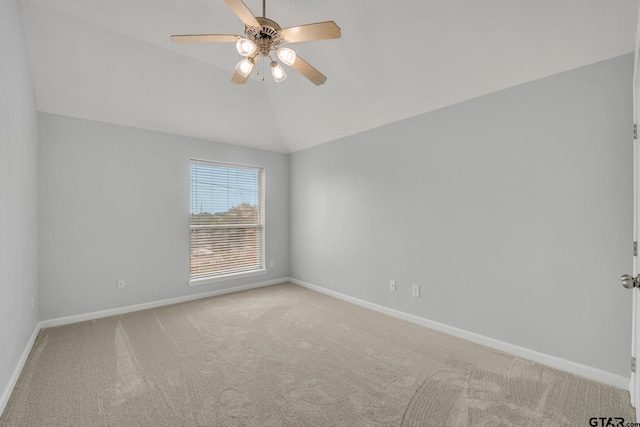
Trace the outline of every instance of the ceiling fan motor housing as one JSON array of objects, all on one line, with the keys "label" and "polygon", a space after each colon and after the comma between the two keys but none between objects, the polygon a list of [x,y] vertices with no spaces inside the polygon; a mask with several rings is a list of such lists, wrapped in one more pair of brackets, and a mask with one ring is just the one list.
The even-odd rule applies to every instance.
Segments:
[{"label": "ceiling fan motor housing", "polygon": [[268,55],[271,50],[275,50],[278,46],[285,42],[280,33],[281,27],[275,22],[267,18],[261,17],[256,17],[257,21],[260,23],[261,27],[245,27],[245,33],[246,37],[254,42],[259,48],[262,55]]}]

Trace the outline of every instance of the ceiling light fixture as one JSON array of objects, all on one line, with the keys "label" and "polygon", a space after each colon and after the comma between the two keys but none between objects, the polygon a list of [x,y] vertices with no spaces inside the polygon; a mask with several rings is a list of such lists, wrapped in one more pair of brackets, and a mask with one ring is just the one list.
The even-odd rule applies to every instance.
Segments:
[{"label": "ceiling light fixture", "polygon": [[280,64],[279,65],[276,61],[272,61],[270,65],[273,79],[278,83],[284,81],[287,77],[286,73]]},{"label": "ceiling light fixture", "polygon": [[247,57],[246,57],[236,64],[235,68],[238,73],[243,77],[248,77],[249,75],[252,71],[254,67],[254,63],[252,59]]},{"label": "ceiling light fixture", "polygon": [[236,44],[236,48],[239,54],[245,57],[252,55],[256,51],[257,47],[255,43],[249,39],[243,38],[239,38]]},{"label": "ceiling light fixture", "polygon": [[293,65],[295,61],[297,56],[295,51],[289,48],[280,47],[275,50],[276,54],[281,61],[285,64],[289,66]]}]

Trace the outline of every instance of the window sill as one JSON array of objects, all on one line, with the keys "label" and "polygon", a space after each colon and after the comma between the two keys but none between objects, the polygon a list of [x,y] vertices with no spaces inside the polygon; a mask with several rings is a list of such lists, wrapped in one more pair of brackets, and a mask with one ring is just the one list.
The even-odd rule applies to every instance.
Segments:
[{"label": "window sill", "polygon": [[253,276],[265,274],[268,270],[263,268],[263,269],[247,271],[245,272],[233,273],[225,275],[205,277],[196,279],[192,279],[188,281],[188,286],[195,286],[204,285],[212,283]]}]

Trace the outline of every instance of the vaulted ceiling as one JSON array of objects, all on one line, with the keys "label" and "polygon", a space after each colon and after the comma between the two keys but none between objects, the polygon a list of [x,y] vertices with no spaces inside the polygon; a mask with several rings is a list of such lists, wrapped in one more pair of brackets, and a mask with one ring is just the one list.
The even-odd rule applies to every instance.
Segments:
[{"label": "vaulted ceiling", "polygon": [[[239,58],[233,44],[172,44],[170,34],[209,33],[243,34],[244,25],[222,0],[22,0],[25,29],[39,111],[47,112],[283,152],[299,150],[536,79],[634,51],[636,0],[565,0],[403,0],[267,0],[267,16],[285,27],[333,19],[342,29],[342,39],[308,42],[292,45],[298,54],[329,77],[325,85],[317,87],[289,68],[286,82],[272,82],[266,63],[261,68],[266,80],[254,76],[243,87],[229,82]],[[261,16],[261,0],[243,0],[256,16]]]}]

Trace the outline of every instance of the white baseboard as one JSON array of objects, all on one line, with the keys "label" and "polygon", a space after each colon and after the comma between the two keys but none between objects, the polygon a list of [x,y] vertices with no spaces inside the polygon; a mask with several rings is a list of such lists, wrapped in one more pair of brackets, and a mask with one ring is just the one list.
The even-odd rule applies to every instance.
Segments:
[{"label": "white baseboard", "polygon": [[40,323],[37,323],[23,351],[11,377],[0,397],[0,417],[4,411],[15,386],[26,362],[40,330]]},{"label": "white baseboard", "polygon": [[288,281],[288,278],[282,278],[273,280],[238,286],[196,294],[138,304],[82,314],[45,320],[40,322],[40,328],[47,328],[112,316],[174,304],[215,296],[236,292],[268,286],[281,283]]},{"label": "white baseboard", "polygon": [[306,288],[323,293],[390,316],[423,326],[479,344],[554,368],[590,379],[622,389],[629,390],[630,378],[622,376],[546,354],[471,332],[407,313],[386,307],[353,297],[293,278],[289,278],[288,281]]}]

